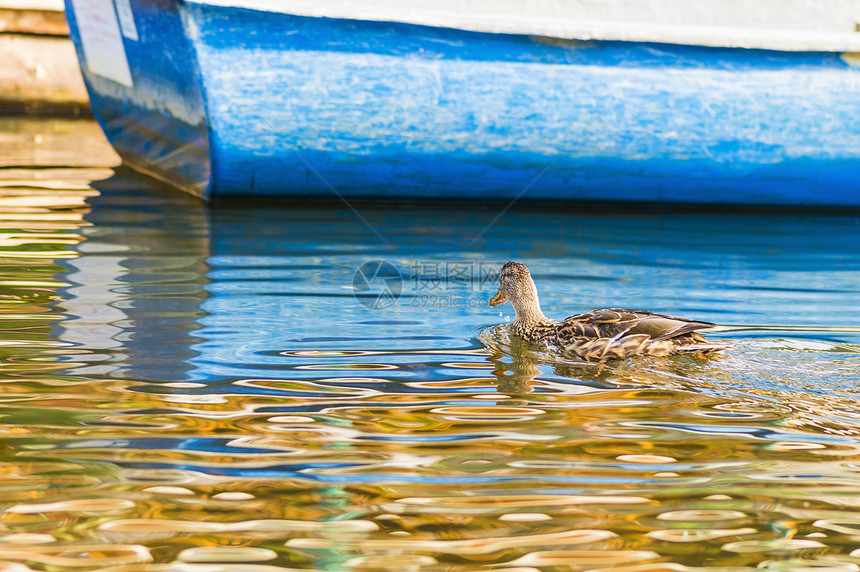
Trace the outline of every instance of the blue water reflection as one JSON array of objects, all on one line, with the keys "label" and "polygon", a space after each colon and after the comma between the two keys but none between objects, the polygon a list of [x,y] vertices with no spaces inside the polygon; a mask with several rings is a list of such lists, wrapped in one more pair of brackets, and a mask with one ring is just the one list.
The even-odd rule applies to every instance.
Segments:
[{"label": "blue water reflection", "polygon": [[[860,342],[857,331],[827,331],[831,326],[860,327],[860,225],[854,216],[752,213],[582,212],[576,208],[509,212],[485,231],[497,208],[384,208],[362,207],[364,217],[388,242],[382,242],[372,230],[347,209],[216,204],[210,211],[211,251],[203,327],[194,334],[202,339],[190,378],[200,380],[241,377],[313,379],[346,368],[350,376],[365,377],[381,357],[375,354],[320,358],[320,351],[384,351],[385,379],[444,379],[449,375],[439,361],[483,362],[482,355],[460,355],[459,351],[480,348],[475,339],[481,328],[511,319],[511,306],[494,309],[485,304],[495,291],[497,267],[509,259],[525,261],[532,269],[547,314],[557,318],[598,307],[626,306],[694,317],[723,324],[811,327],[808,331],[777,332],[754,329],[723,334],[732,338],[788,337],[851,344]],[[402,292],[396,303],[385,309],[369,308],[354,297],[355,269],[373,259],[387,261],[402,273]]]},{"label": "blue water reflection", "polygon": [[[479,334],[489,326],[512,320],[511,305],[491,309],[485,302],[495,293],[498,267],[507,260],[522,260],[532,269],[546,314],[558,319],[597,307],[625,306],[750,327],[710,334],[736,341],[739,346],[708,367],[707,379],[773,389],[824,391],[849,389],[856,380],[860,334],[860,219],[852,215],[750,212],[614,211],[605,209],[518,207],[498,216],[503,206],[358,206],[361,218],[342,205],[219,203],[208,206],[151,185],[142,192],[141,181],[121,174],[99,185],[104,194],[93,197],[80,258],[67,261],[69,319],[59,325],[60,336],[90,353],[71,356],[79,373],[109,373],[114,376],[161,381],[203,382],[205,386],[175,390],[189,394],[215,391],[284,395],[285,388],[263,387],[252,380],[307,380],[345,387],[409,390],[408,383],[460,378],[471,369],[484,377],[505,361],[491,363]],[[590,376],[588,368],[562,371],[557,364],[537,363],[535,373],[550,379],[602,384],[613,377]],[[75,300],[101,298],[109,314],[96,315]],[[356,273],[360,266],[385,262],[388,274],[373,276]],[[667,372],[694,384],[702,378]]]}]

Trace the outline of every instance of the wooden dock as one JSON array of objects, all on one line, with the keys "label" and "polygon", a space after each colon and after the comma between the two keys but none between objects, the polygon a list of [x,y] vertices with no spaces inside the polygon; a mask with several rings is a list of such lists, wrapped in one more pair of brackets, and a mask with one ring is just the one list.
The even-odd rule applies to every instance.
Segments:
[{"label": "wooden dock", "polygon": [[83,82],[74,48],[71,42],[61,0],[0,0],[0,61],[5,62],[0,68],[0,114],[43,114],[73,116],[90,115],[89,99]]}]

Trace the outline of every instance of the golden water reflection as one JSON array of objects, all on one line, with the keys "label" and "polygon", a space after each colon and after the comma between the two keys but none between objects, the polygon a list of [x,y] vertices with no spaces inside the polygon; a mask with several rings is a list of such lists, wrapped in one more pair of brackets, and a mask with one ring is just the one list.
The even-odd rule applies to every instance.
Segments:
[{"label": "golden water reflection", "polygon": [[[268,566],[302,569],[430,569],[475,570],[487,567],[584,570],[636,565],[635,570],[677,569],[702,565],[753,567],[781,558],[851,566],[860,522],[848,517],[859,503],[857,439],[792,428],[805,413],[780,407],[750,415],[750,402],[677,390],[565,388],[536,380],[534,390],[488,406],[485,389],[497,387],[493,378],[469,379],[465,383],[425,384],[401,396],[358,390],[344,403],[345,388],[326,393],[325,384],[292,380],[279,398],[220,393],[217,401],[186,399],[151,384],[93,380],[86,385],[28,383],[4,399],[2,487],[4,495],[0,557],[38,569],[150,569],[145,563],[264,563]],[[16,422],[15,412],[33,411],[32,391],[39,392],[40,413]],[[287,416],[273,410],[297,402],[306,413]],[[815,447],[774,446],[792,439]]]}]

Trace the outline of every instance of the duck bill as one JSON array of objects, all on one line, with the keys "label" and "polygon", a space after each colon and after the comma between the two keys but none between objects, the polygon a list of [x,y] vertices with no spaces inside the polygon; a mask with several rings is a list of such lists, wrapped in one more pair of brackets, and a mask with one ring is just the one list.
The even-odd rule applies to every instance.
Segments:
[{"label": "duck bill", "polygon": [[497,306],[506,302],[507,302],[507,299],[502,296],[501,292],[497,292],[495,296],[488,302],[490,306]]}]

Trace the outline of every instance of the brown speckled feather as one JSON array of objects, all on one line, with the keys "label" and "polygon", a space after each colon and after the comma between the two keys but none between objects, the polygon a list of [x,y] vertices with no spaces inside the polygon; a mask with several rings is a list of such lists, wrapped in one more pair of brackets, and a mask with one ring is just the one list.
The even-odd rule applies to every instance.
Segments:
[{"label": "brown speckled feather", "polygon": [[566,318],[558,328],[558,336],[565,337],[610,338],[632,334],[645,334],[654,341],[677,337],[696,330],[714,327],[713,323],[697,321],[650,312],[615,308],[611,309],[600,309]]},{"label": "brown speckled feather", "polygon": [[695,330],[715,327],[712,323],[692,320],[648,312],[613,308],[594,311],[569,317],[560,323],[529,325],[514,324],[514,332],[522,338],[535,343],[546,343],[557,347],[563,351],[589,361],[604,361],[612,359],[621,359],[637,355],[663,356],[686,351],[705,351],[728,348],[723,344],[711,344]]},{"label": "brown speckled feather", "polygon": [[727,348],[722,344],[710,344],[696,330],[714,327],[713,323],[692,320],[644,311],[614,308],[597,310],[567,318],[557,327],[555,343],[567,352],[591,361],[603,361],[609,359],[619,359],[637,355],[648,355],[661,356],[686,351],[701,351]]}]

